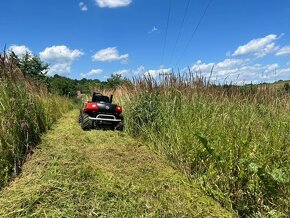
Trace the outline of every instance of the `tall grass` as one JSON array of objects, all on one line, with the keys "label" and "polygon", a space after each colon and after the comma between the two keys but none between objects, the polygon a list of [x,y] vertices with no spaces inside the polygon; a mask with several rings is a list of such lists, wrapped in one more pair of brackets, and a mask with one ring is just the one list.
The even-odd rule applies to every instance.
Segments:
[{"label": "tall grass", "polygon": [[22,164],[27,156],[31,153],[33,148],[40,140],[41,134],[48,130],[55,121],[65,112],[73,108],[71,102],[61,97],[47,93],[46,88],[42,86],[36,86],[32,80],[23,77],[23,75],[20,70],[16,68],[12,60],[8,57],[2,54],[0,57],[0,188],[7,185],[12,175],[16,175],[20,172]]},{"label": "tall grass", "polygon": [[135,81],[135,86],[128,89],[124,87],[115,93],[123,103],[125,107],[126,128],[129,133],[146,141],[151,148],[168,159],[190,179],[197,180],[206,192],[225,206],[234,210],[241,216],[262,216],[285,217],[290,214],[289,208],[290,196],[289,184],[290,161],[290,109],[289,92],[268,86],[260,87],[241,87],[229,86],[225,88],[211,85],[206,79],[194,76],[190,73],[186,76],[172,76],[156,80],[150,77],[146,77]]}]

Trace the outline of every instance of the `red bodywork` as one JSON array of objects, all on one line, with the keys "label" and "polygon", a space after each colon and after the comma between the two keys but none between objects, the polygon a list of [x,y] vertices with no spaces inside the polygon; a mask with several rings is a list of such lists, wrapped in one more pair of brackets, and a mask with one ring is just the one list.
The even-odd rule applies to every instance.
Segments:
[{"label": "red bodywork", "polygon": [[[99,109],[98,104],[93,102],[94,103],[87,103],[85,104],[83,109],[85,113],[86,112],[94,112],[94,113],[98,111]],[[115,109],[115,113],[117,114],[121,114],[122,112],[122,106],[116,105]]]},{"label": "red bodywork", "polygon": [[98,111],[98,107],[97,103],[88,103],[84,105],[84,112],[97,112]]}]

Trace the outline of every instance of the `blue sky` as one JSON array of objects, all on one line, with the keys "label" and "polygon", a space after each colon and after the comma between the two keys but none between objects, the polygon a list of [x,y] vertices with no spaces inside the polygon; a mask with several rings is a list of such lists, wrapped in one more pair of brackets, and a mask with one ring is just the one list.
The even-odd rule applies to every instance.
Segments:
[{"label": "blue sky", "polygon": [[52,0],[48,1],[30,0],[21,1],[17,0],[1,1],[0,3],[0,40],[1,44],[21,55],[26,51],[39,55],[42,60],[50,64],[49,75],[58,74],[77,79],[86,78],[105,80],[110,74],[118,73],[129,78],[144,74],[150,74],[156,77],[159,73],[179,70],[182,71],[188,67],[206,76],[210,75],[210,70],[214,65],[213,78],[219,81],[224,80],[236,82],[267,82],[280,79],[290,79],[290,0],[269,1],[265,0],[122,0]]}]

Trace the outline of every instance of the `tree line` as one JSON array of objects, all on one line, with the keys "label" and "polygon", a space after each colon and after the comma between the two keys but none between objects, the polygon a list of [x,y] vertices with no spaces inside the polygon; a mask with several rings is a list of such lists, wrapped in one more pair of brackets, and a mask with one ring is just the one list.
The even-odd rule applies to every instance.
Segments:
[{"label": "tree line", "polygon": [[81,93],[90,94],[91,91],[95,89],[114,89],[119,86],[125,84],[131,84],[130,80],[121,76],[117,74],[113,74],[105,81],[101,81],[98,79],[88,79],[84,78],[80,80],[68,78],[57,74],[53,76],[48,76],[49,65],[43,62],[39,57],[27,52],[22,56],[18,56],[12,51],[8,53],[12,59],[14,63],[21,71],[25,77],[32,78],[38,84],[44,84],[47,88],[49,92],[56,93],[60,95],[70,96],[71,97],[76,95],[77,91],[80,91]]}]

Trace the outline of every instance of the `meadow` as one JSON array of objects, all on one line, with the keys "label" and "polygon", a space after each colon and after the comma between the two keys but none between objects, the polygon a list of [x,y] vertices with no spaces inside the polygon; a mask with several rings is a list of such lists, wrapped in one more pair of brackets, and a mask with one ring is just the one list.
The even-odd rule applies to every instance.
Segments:
[{"label": "meadow", "polygon": [[[191,183],[197,185],[209,196],[219,202],[224,207],[242,217],[287,217],[290,213],[289,205],[290,199],[290,100],[289,86],[264,84],[260,85],[214,85],[210,80],[189,72],[183,75],[165,75],[156,79],[150,76],[134,79],[132,84],[127,82],[115,90],[116,101],[124,106],[125,128],[128,134],[140,140],[159,156],[165,159]],[[72,101],[65,97],[49,92],[45,85],[25,76],[15,65],[12,59],[1,55],[0,60],[0,188],[8,185],[12,178],[21,172],[22,165],[33,152],[36,145],[40,143],[42,135],[65,113],[74,108]],[[103,91],[112,93],[110,89]]]},{"label": "meadow", "polygon": [[168,160],[191,181],[197,181],[204,191],[218,201],[225,207],[234,211],[242,217],[287,217],[290,213],[289,209],[290,195],[289,183],[290,161],[290,93],[281,86],[277,87],[269,85],[258,86],[254,85],[244,86],[235,86],[231,85],[221,86],[214,85],[202,77],[190,72],[186,75],[174,75],[162,77],[155,79],[149,76],[134,80],[134,86],[120,88],[114,92],[118,99],[125,107],[126,130],[129,134],[142,140],[154,151]]}]

